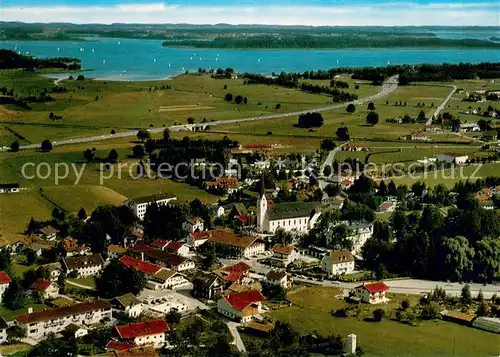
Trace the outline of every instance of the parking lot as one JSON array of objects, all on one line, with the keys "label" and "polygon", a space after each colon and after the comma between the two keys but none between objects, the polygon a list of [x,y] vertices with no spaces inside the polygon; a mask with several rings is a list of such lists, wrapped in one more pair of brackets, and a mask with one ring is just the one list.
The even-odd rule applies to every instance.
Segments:
[{"label": "parking lot", "polygon": [[188,292],[184,291],[160,290],[156,291],[154,290],[144,289],[138,297],[143,303],[145,308],[161,313],[167,313],[172,309],[176,309],[180,312],[183,313],[199,309],[205,309],[209,308],[205,304],[190,296]]}]

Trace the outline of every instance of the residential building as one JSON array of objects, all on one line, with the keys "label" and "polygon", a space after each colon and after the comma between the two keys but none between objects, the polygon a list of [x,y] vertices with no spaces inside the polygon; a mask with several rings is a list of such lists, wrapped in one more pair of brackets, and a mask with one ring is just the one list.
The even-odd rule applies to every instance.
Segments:
[{"label": "residential building", "polygon": [[63,258],[63,264],[66,270],[67,275],[71,274],[72,272],[76,272],[79,277],[95,276],[99,274],[102,270],[104,265],[104,260],[100,254],[95,254],[88,256],[79,256],[69,257]]},{"label": "residential building", "polygon": [[395,211],[397,207],[397,202],[391,201],[388,201],[381,203],[378,208],[378,211],[381,212],[391,213]]},{"label": "residential building", "polygon": [[426,133],[422,132],[415,132],[410,135],[409,134],[409,139],[413,141],[429,141],[430,139],[430,138]]},{"label": "residential building", "polygon": [[218,312],[225,316],[242,323],[248,322],[257,316],[262,312],[262,307],[261,302],[265,300],[264,296],[257,290],[250,290],[250,291],[228,295],[223,297],[218,300],[217,307]]},{"label": "residential building", "polygon": [[481,129],[477,122],[473,122],[471,123],[461,123],[460,126],[460,132],[477,132],[481,131]]},{"label": "residential building", "polygon": [[45,339],[49,335],[59,333],[65,330],[70,324],[86,326],[90,326],[98,324],[106,324],[111,322],[112,316],[111,305],[107,302],[103,300],[94,300],[96,301],[80,303],[69,306],[41,311],[33,312],[31,308],[25,313],[18,315],[15,320],[18,326],[26,330],[26,337],[38,341]]},{"label": "residential building", "polygon": [[2,271],[0,271],[0,304],[3,300],[3,296],[5,293],[5,292],[9,286],[12,281],[11,277],[6,273]]},{"label": "residential building", "polygon": [[142,260],[146,259],[154,263],[162,266],[179,272],[189,270],[195,268],[195,262],[185,257],[175,254],[168,253],[151,247],[144,246],[137,248],[129,249],[129,252],[140,256]]},{"label": "residential building", "polygon": [[352,241],[353,245],[352,253],[356,255],[360,253],[362,248],[368,239],[372,238],[373,234],[373,227],[374,227],[373,223],[370,223],[358,221],[353,221],[351,222],[347,221],[341,222],[346,225],[347,229],[351,232],[348,238]]},{"label": "residential building", "polygon": [[111,302],[114,308],[115,308],[119,311],[124,313],[128,316],[133,318],[137,318],[142,312],[142,302],[136,298],[133,294],[129,293],[115,298]]},{"label": "residential building", "polygon": [[218,178],[214,181],[207,182],[205,183],[207,188],[218,188],[222,189],[228,193],[229,194],[231,194],[237,191],[238,191],[239,185],[238,179],[235,177],[229,177],[225,178]]},{"label": "residential building", "polygon": [[268,201],[263,191],[257,201],[257,231],[265,233],[274,233],[279,229],[283,229],[288,232],[308,233],[317,221],[321,213],[316,202],[304,202],[300,201],[275,204]]},{"label": "residential building", "polygon": [[190,234],[191,233],[204,230],[204,220],[200,217],[191,217],[185,222],[183,222],[183,229],[187,230]]},{"label": "residential building", "polygon": [[295,251],[294,245],[290,245],[276,244],[271,250],[273,254],[272,259],[275,262],[280,266],[285,267],[287,266],[294,261],[296,256]]},{"label": "residential building", "polygon": [[111,244],[107,246],[108,260],[117,259],[118,259],[126,254],[128,250],[127,249],[127,248],[117,245],[113,244]]},{"label": "residential building", "polygon": [[59,231],[59,230],[49,225],[39,229],[36,233],[40,238],[50,241],[55,240]]},{"label": "residential building", "polygon": [[26,249],[29,250],[33,251],[36,255],[37,257],[41,257],[44,251],[46,251],[54,248],[55,246],[55,242],[54,240],[48,241],[40,239],[36,238],[38,239],[34,239],[26,244]]},{"label": "residential building", "polygon": [[159,357],[159,355],[157,351],[151,346],[146,346],[144,347],[137,347],[121,350],[115,350],[111,351],[106,354],[106,357]]},{"label": "residential building", "polygon": [[270,270],[266,275],[266,277],[265,282],[272,285],[280,285],[282,288],[287,289],[292,286],[291,285],[292,283],[291,279],[287,273],[283,270]]},{"label": "residential building", "polygon": [[0,345],[6,343],[8,339],[7,330],[9,326],[8,325],[6,321],[3,317],[0,317]]},{"label": "residential building", "polygon": [[368,151],[368,148],[364,146],[353,143],[349,143],[341,147],[341,150],[344,151],[350,151],[357,152],[364,151]]},{"label": "residential building", "polygon": [[198,232],[193,232],[188,235],[187,240],[187,244],[196,249],[197,248],[202,245],[208,240],[211,235],[211,231],[200,231]]},{"label": "residential building", "polygon": [[40,294],[43,298],[48,300],[57,298],[59,295],[59,291],[60,287],[55,283],[48,279],[37,279],[33,285],[31,286],[31,290]]},{"label": "residential building", "polygon": [[49,275],[49,279],[52,281],[57,281],[59,277],[62,273],[62,265],[59,261],[54,263],[50,263],[42,265],[40,266],[43,268],[47,271]]},{"label": "residential building", "polygon": [[132,209],[132,210],[140,220],[143,220],[146,212],[147,207],[156,202],[157,206],[166,205],[173,200],[177,199],[176,197],[166,194],[157,194],[153,195],[147,196],[130,199],[124,202],[123,205],[125,205]]},{"label": "residential building", "polygon": [[147,287],[154,290],[174,289],[187,284],[188,282],[184,276],[176,271],[164,268],[164,267],[145,261],[144,261],[127,256],[125,256],[119,259],[121,263],[130,268],[141,272],[145,274],[146,280],[148,278]]},{"label": "residential building", "polygon": [[437,161],[449,164],[461,165],[466,164],[469,158],[468,155],[463,154],[454,152],[450,153],[440,154],[436,155]]},{"label": "residential building", "polygon": [[158,238],[150,245],[155,248],[156,248],[171,254],[179,255],[185,257],[189,256],[189,246],[185,244],[182,242],[174,241],[170,241],[166,239]]},{"label": "residential building", "polygon": [[91,247],[87,247],[84,245],[80,246],[76,240],[70,237],[67,237],[61,241],[61,244],[62,248],[65,252],[67,257],[70,257],[80,255],[86,255],[91,253],[90,248]]},{"label": "residential building", "polygon": [[16,193],[20,192],[20,187],[19,183],[3,183],[5,184],[0,184],[0,194],[5,193]]},{"label": "residential building", "polygon": [[337,251],[332,251],[328,254],[323,257],[321,261],[321,266],[322,270],[326,272],[330,276],[335,276],[343,274],[348,274],[353,272],[355,267],[355,260],[353,256],[350,251],[346,250],[341,250]]},{"label": "residential building", "polygon": [[170,328],[164,320],[153,320],[144,322],[136,323],[128,325],[116,326],[116,330],[122,340],[137,346],[151,346],[156,349],[164,347],[166,343],[166,333],[170,331]]},{"label": "residential building", "polygon": [[223,283],[222,279],[215,274],[202,272],[192,280],[193,288],[192,293],[195,297],[209,300],[213,300],[220,297],[223,291]]},{"label": "residential building", "polygon": [[142,226],[138,225],[137,226],[130,228],[124,232],[123,239],[123,243],[124,247],[128,247],[136,245],[139,242],[143,240],[144,236],[144,231]]},{"label": "residential building", "polygon": [[372,304],[383,303],[387,301],[386,293],[390,288],[383,282],[376,282],[374,283],[366,283],[359,286],[355,288],[351,291],[351,298],[357,300],[368,303]]},{"label": "residential building", "polygon": [[233,265],[224,267],[216,272],[223,280],[225,282],[230,284],[233,283],[241,283],[245,279],[249,280],[247,282],[251,282],[251,279],[248,279],[251,268],[249,265],[243,262],[239,262]]},{"label": "residential building", "polygon": [[265,243],[259,238],[249,236],[245,235],[238,235],[230,230],[224,229],[212,231],[212,236],[208,239],[207,244],[210,244],[214,246],[220,246],[232,249],[234,250],[235,254],[241,257],[250,257],[259,254],[263,253],[265,250]]}]

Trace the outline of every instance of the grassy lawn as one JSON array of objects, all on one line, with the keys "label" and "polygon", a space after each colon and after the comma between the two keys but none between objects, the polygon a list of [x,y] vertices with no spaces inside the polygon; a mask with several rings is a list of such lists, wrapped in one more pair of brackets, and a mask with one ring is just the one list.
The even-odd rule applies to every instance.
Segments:
[{"label": "grassy lawn", "polygon": [[[329,315],[331,310],[346,306],[346,303],[335,298],[339,289],[319,287],[313,287],[299,292],[288,297],[294,305],[290,307],[275,311],[270,314],[274,319],[290,323],[301,332],[317,332],[324,335],[339,334],[345,337],[348,333],[354,333],[358,335],[358,344],[363,347],[367,356],[449,356],[453,354],[457,356],[485,356],[498,354],[498,346],[500,346],[500,336],[495,334],[466,327],[451,323],[439,321],[423,322],[414,327],[387,319],[378,323],[364,321],[352,318],[339,318]],[[402,296],[391,295],[392,302],[384,308],[394,308],[401,302]],[[379,307],[363,306],[369,316],[369,311]]]},{"label": "grassy lawn", "polygon": [[0,353],[7,356],[22,352],[26,352],[30,350],[31,346],[26,344],[22,344],[20,343],[18,344],[0,345]]},{"label": "grassy lawn", "polygon": [[83,278],[67,279],[67,280],[73,283],[82,285],[87,286],[93,289],[97,288],[96,287],[96,283],[94,277],[81,277]]}]

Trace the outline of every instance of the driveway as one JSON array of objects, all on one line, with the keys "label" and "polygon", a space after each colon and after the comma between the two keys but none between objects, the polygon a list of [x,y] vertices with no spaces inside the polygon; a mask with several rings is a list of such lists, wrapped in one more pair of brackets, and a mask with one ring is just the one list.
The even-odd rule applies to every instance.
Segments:
[{"label": "driveway", "polygon": [[241,324],[236,322],[230,321],[226,322],[226,323],[230,332],[234,339],[234,343],[239,352],[246,352],[246,349],[238,330],[237,327],[241,326]]}]

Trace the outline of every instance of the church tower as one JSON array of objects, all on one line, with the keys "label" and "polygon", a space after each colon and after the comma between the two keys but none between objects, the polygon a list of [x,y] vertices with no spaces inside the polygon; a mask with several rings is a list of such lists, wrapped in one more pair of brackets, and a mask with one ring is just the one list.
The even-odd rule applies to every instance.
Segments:
[{"label": "church tower", "polygon": [[261,188],[260,193],[257,199],[257,230],[258,232],[262,232],[264,231],[266,226],[265,222],[267,213],[267,206],[268,206],[266,197],[265,194],[264,181],[262,178],[261,184]]}]

